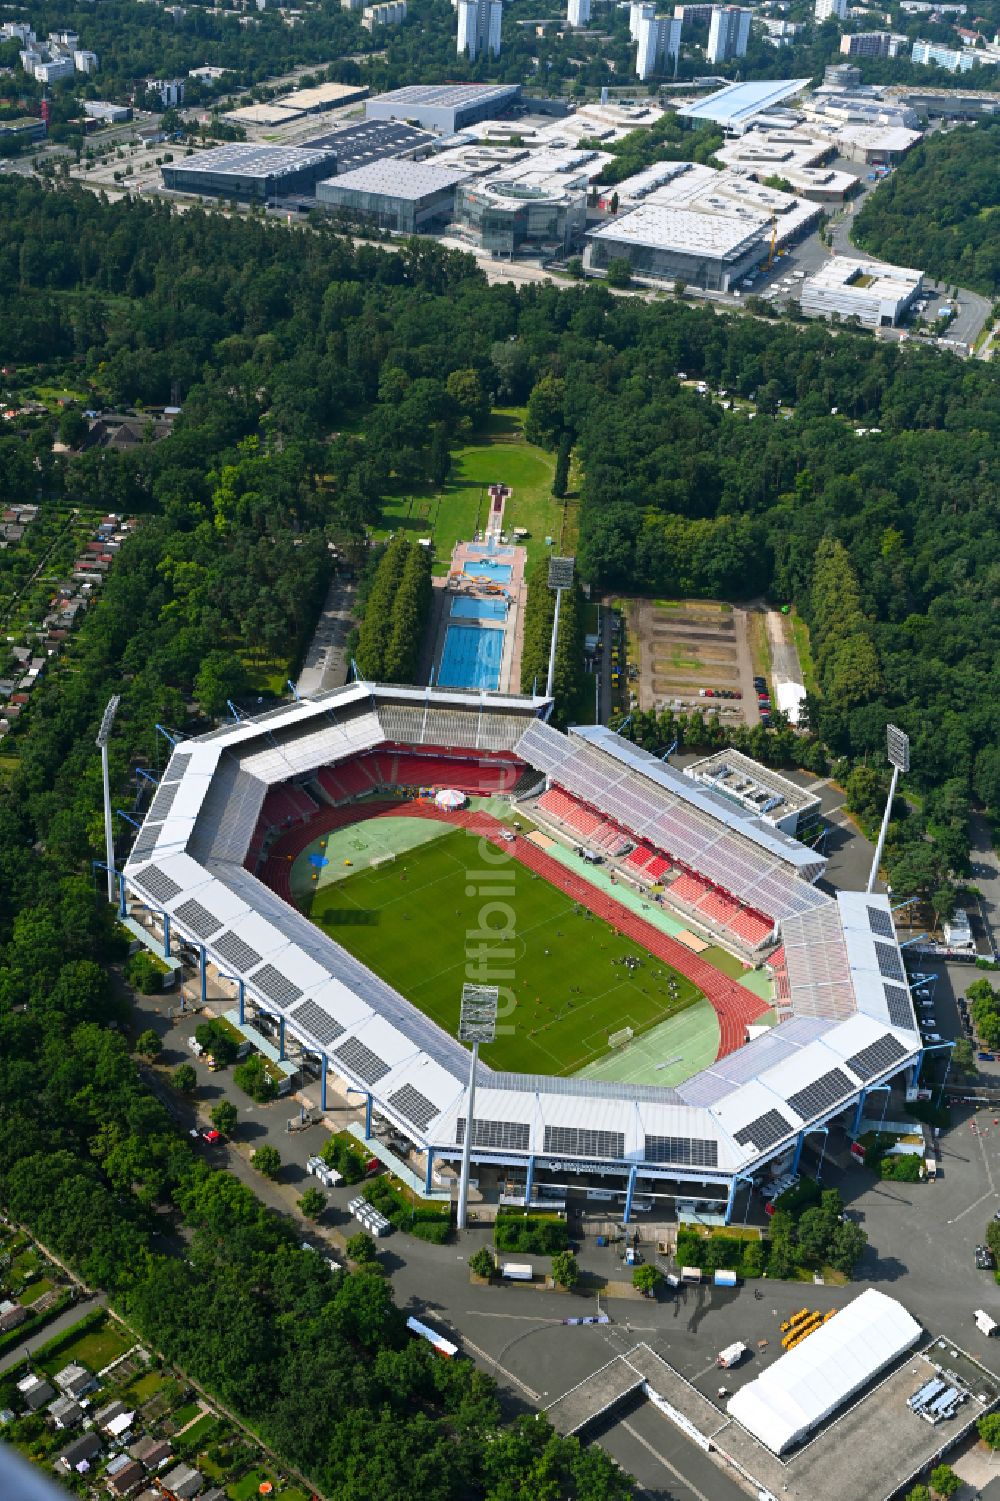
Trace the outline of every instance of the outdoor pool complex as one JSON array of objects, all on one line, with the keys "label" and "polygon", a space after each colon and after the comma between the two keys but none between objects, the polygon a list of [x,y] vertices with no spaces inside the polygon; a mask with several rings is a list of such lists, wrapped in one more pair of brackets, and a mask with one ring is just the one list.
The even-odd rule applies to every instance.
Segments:
[{"label": "outdoor pool complex", "polygon": [[450,611],[450,619],[472,619],[505,620],[507,613],[507,604],[505,600],[493,598],[483,599],[462,596],[453,599]]},{"label": "outdoor pool complex", "polygon": [[438,676],[439,687],[471,688],[493,692],[498,688],[505,632],[501,629],[458,626],[448,626]]},{"label": "outdoor pool complex", "polygon": [[496,583],[509,583],[512,575],[512,565],[494,562],[486,559],[467,561],[463,564],[463,574],[472,577]]}]

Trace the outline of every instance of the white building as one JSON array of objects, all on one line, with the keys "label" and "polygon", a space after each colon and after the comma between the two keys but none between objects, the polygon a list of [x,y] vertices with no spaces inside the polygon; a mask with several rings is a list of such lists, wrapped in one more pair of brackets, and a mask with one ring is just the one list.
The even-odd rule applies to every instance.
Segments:
[{"label": "white building", "polygon": [[975,52],[969,50],[948,48],[943,45],[922,40],[918,40],[913,43],[912,54],[912,62],[917,63],[935,65],[952,72],[968,72],[975,66],[977,60]]},{"label": "white building", "polygon": [[881,31],[870,31],[841,36],[840,51],[842,55],[850,57],[896,58],[905,48],[909,39],[904,35]]},{"label": "white building", "polygon": [[816,0],[814,12],[816,22],[822,22],[829,19],[844,20],[847,15],[847,0]]},{"label": "white building", "polygon": [[84,100],[83,105],[84,115],[90,118],[96,119],[108,124],[127,122],[131,117],[132,112],[130,107],[106,101],[100,101]]},{"label": "white building", "polygon": [[835,313],[842,319],[856,316],[865,327],[894,327],[921,293],[923,272],[848,256],[834,256],[802,284],[800,303],[803,312],[817,316],[830,317]]},{"label": "white building", "polygon": [[567,21],[571,27],[578,28],[588,25],[591,17],[591,0],[568,0]]},{"label": "white building", "polygon": [[146,89],[158,95],[162,104],[166,108],[176,107],[183,104],[185,95],[185,81],[181,79],[160,80],[154,79],[146,79],[145,84]]},{"label": "white building", "polygon": [[73,62],[75,70],[80,73],[89,74],[98,71],[99,62],[97,54],[92,51],[78,49],[73,52]]},{"label": "white building", "polygon": [[651,0],[634,0],[630,6],[629,19],[630,38],[633,42],[638,40],[640,25],[643,20],[655,18],[655,3]]},{"label": "white building", "polygon": [[[637,43],[636,74],[642,82],[657,73],[675,69],[679,57],[682,22],[669,16],[658,17],[654,15],[640,18]],[[643,8],[651,10],[652,6]]]},{"label": "white building", "polygon": [[405,21],[407,13],[406,0],[382,0],[384,2],[366,6],[363,13],[362,22],[363,28],[370,31],[383,27],[400,25]]},{"label": "white building", "polygon": [[710,63],[719,63],[746,55],[752,11],[735,6],[713,7],[706,57]]},{"label": "white building", "polygon": [[467,55],[470,62],[487,52],[494,57],[499,57],[501,49],[502,0],[459,0],[457,11],[458,18],[457,53]]},{"label": "white building", "polygon": [[0,27],[0,39],[7,41],[18,40],[26,47],[32,47],[36,41],[36,35],[28,22],[5,22]]},{"label": "white building", "polygon": [[75,70],[72,57],[58,57],[45,61],[38,62],[34,65],[33,74],[35,80],[47,85],[73,76]]}]

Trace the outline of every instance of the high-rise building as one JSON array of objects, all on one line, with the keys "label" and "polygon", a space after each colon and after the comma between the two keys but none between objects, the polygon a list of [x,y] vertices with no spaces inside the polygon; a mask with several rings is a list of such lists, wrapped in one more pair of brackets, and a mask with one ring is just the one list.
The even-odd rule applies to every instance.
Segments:
[{"label": "high-rise building", "polygon": [[908,40],[906,36],[882,31],[870,31],[841,36],[840,51],[843,56],[853,57],[896,58]]},{"label": "high-rise building", "polygon": [[78,49],[73,52],[73,59],[75,71],[87,74],[98,71],[99,61],[97,54],[90,50]]},{"label": "high-rise building", "polygon": [[913,44],[911,56],[914,63],[933,64],[952,72],[965,72],[971,70],[978,59],[975,53],[970,49],[952,49],[939,44],[917,39]]},{"label": "high-rise building", "polygon": [[730,6],[714,7],[710,24],[708,45],[706,54],[708,62],[719,63],[746,55],[750,31],[751,10]]},{"label": "high-rise building", "polygon": [[639,80],[644,81],[655,74],[674,67],[679,56],[682,22],[670,16],[658,17],[654,15],[640,17],[637,44],[636,73]]},{"label": "high-rise building", "polygon": [[470,61],[488,52],[491,56],[499,57],[501,48],[502,0],[459,0],[457,11],[458,20],[457,43],[457,53],[467,55]]},{"label": "high-rise building", "polygon": [[830,19],[845,20],[847,15],[847,0],[816,0],[814,12],[815,21],[820,22]]},{"label": "high-rise building", "polygon": [[643,19],[652,19],[655,15],[655,0],[632,0],[629,15],[630,38],[633,42],[638,40],[640,24]]},{"label": "high-rise building", "polygon": [[589,24],[591,13],[591,0],[568,0],[567,19],[569,25],[574,28],[583,27]]}]

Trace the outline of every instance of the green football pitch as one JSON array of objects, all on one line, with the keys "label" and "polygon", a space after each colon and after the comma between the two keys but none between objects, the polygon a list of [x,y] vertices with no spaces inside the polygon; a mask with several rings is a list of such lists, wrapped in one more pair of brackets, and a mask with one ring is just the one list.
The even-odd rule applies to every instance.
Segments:
[{"label": "green football pitch", "polygon": [[497,1041],[481,1050],[484,1061],[495,1069],[571,1075],[609,1052],[608,1035],[631,1026],[637,1038],[703,999],[694,983],[615,931],[514,859],[488,867],[479,853],[478,840],[460,829],[399,854],[393,861],[302,893],[300,904],[316,924],[451,1034],[457,1032],[460,994],[466,979],[502,986]]}]

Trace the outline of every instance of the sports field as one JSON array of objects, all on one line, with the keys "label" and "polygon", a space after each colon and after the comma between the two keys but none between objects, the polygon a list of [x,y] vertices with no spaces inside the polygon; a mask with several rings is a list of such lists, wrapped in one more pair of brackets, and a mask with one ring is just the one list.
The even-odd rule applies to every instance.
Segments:
[{"label": "sports field", "polygon": [[[608,1035],[631,1026],[637,1038],[656,1029],[662,1039],[662,1060],[656,1051],[642,1062],[643,1078],[666,1084],[674,1071],[657,1073],[658,1065],[683,1052],[662,1024],[703,999],[697,987],[515,860],[484,866],[477,837],[445,825],[424,824],[424,828],[440,828],[440,836],[402,852],[390,863],[350,873],[340,879],[312,882],[299,860],[292,878],[298,901],[316,923],[449,1032],[457,1031],[461,987],[466,978],[504,986],[497,1042],[482,1050],[483,1060],[496,1069],[572,1075],[609,1053]],[[688,1039],[699,1057],[707,1050],[714,1056],[719,1030],[710,1006],[698,1007],[685,1033],[705,1033],[703,1040]]]}]

